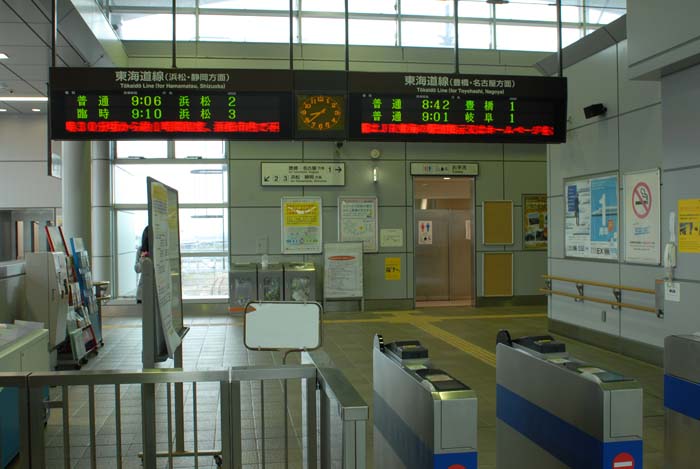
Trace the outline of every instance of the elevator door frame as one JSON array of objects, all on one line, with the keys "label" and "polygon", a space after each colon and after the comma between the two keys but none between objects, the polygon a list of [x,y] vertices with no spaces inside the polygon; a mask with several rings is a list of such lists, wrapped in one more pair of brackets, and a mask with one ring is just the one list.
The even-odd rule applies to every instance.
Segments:
[{"label": "elevator door frame", "polygon": [[[477,275],[477,266],[478,262],[477,255],[477,241],[478,217],[476,211],[477,207],[476,200],[476,176],[448,176],[452,179],[467,179],[471,180],[472,188],[471,195],[472,197],[471,202],[472,224],[471,228],[472,256],[471,276],[472,280],[471,284],[473,295],[472,301],[470,306],[474,307],[478,306]],[[416,249],[418,245],[418,240],[415,235],[417,222],[416,213],[418,209],[415,204],[417,199],[416,194],[416,179],[420,178],[441,179],[445,176],[436,176],[414,175],[411,177],[412,189],[412,200],[413,208],[411,216],[412,222],[411,229],[413,233],[413,249],[412,253],[413,263],[413,307],[416,308],[417,300],[416,278],[417,279]]]}]

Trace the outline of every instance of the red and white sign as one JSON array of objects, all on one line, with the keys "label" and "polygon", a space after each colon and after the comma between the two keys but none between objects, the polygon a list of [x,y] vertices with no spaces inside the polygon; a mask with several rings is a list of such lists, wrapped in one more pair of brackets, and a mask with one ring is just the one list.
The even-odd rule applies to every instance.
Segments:
[{"label": "red and white sign", "polygon": [[621,453],[614,458],[612,468],[615,469],[634,469],[634,459],[631,454],[625,453]]},{"label": "red and white sign", "polygon": [[645,218],[650,214],[652,206],[652,195],[651,190],[645,182],[638,182],[633,189],[632,194],[632,206],[634,214],[641,219]]},{"label": "red and white sign", "polygon": [[661,226],[660,193],[660,172],[657,168],[650,171],[628,173],[623,176],[624,200],[624,220],[623,233],[625,262],[642,264],[659,265],[661,258]]}]

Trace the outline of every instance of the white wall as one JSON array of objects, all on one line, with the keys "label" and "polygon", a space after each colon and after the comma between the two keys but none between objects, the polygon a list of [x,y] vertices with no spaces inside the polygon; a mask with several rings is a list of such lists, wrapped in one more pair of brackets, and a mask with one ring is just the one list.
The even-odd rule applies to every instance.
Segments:
[{"label": "white wall", "polygon": [[29,116],[17,115],[10,116],[0,116],[0,208],[61,208],[62,203],[61,186],[61,181],[47,175],[47,142],[46,115]]},{"label": "white wall", "polygon": [[[566,69],[565,74],[569,79],[569,124],[566,144],[548,146],[548,190],[550,206],[550,226],[549,271],[551,275],[651,289],[655,288],[655,279],[664,275],[660,267],[634,265],[616,262],[574,259],[565,257],[564,240],[564,201],[563,189],[565,179],[602,173],[615,173],[621,178],[623,173],[661,167],[663,155],[661,89],[660,83],[629,81],[627,67],[627,40],[600,52]],[[549,318],[660,347],[663,343],[663,338],[671,332],[676,332],[679,325],[671,319],[659,319],[653,314],[631,309],[614,310],[606,305],[590,302],[577,302],[564,296],[552,296],[549,301]],[[654,295],[625,293],[622,300],[630,303],[654,307]],[[593,103],[603,103],[608,110],[605,116],[586,119],[582,108]],[[614,300],[610,289],[585,287],[585,295]],[[575,285],[556,281],[553,288],[575,293]],[[619,245],[622,251],[624,235],[622,231]],[[602,311],[607,314],[604,321]]]}]

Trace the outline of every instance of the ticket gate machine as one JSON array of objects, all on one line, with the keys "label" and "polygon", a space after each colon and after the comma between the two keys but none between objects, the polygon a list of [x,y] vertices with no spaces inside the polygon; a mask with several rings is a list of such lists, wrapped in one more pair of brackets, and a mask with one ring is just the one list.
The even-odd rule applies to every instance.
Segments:
[{"label": "ticket gate machine", "polygon": [[442,370],[432,368],[427,351],[418,341],[393,342],[385,345],[381,335],[374,335],[373,370],[374,467],[397,469],[477,469],[477,399],[474,391]]},{"label": "ticket gate machine", "polygon": [[665,371],[664,378],[665,433],[665,461],[664,468],[669,469],[682,469],[699,466],[700,457],[700,335],[684,335],[670,336],[665,339],[664,364]]},{"label": "ticket gate machine", "polygon": [[497,468],[502,469],[561,469],[565,468],[608,469],[641,469],[643,462],[642,426],[643,422],[643,392],[640,384],[635,380],[580,361],[566,353],[565,344],[548,336],[526,337],[512,340],[506,330],[498,334],[497,359]]}]

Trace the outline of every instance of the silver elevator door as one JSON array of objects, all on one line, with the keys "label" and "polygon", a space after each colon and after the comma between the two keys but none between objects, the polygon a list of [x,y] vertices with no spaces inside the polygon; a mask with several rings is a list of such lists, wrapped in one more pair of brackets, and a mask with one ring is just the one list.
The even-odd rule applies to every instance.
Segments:
[{"label": "silver elevator door", "polygon": [[[474,269],[473,240],[474,236],[473,181],[469,179],[461,181],[444,181],[440,178],[414,178],[415,203],[414,220],[416,301],[463,301],[474,303]],[[420,225],[430,223],[431,238],[426,236]]]}]

